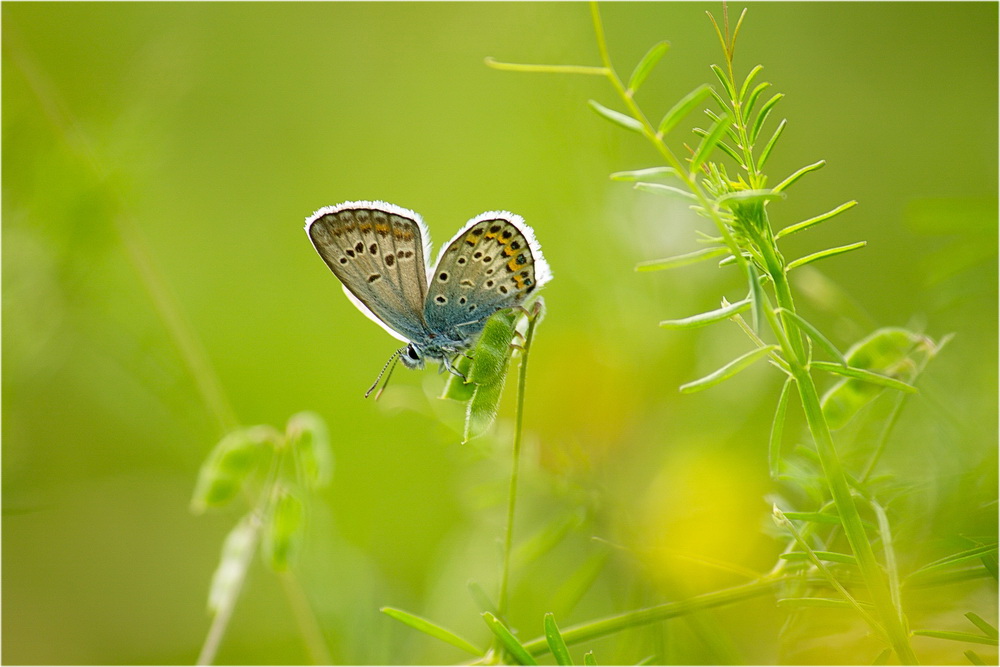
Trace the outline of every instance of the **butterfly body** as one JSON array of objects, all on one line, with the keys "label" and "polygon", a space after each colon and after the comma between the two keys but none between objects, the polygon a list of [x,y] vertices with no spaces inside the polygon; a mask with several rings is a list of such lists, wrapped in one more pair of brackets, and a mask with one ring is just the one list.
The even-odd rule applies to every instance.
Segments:
[{"label": "butterfly body", "polygon": [[491,315],[500,310],[519,306],[552,276],[532,232],[520,216],[504,211],[491,211],[473,218],[443,247],[433,268],[429,263],[430,245],[429,232],[418,214],[406,209],[380,201],[355,201],[322,208],[306,219],[306,230],[316,250],[341,283],[347,296],[362,312],[407,345],[396,353],[409,368],[420,368],[428,358],[451,370],[450,360],[471,347]]}]

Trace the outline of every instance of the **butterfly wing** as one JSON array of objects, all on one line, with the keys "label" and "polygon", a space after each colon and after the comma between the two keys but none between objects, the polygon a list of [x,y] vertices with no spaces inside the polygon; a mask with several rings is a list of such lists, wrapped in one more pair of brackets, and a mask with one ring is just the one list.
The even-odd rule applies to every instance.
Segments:
[{"label": "butterfly wing", "polygon": [[429,254],[429,235],[420,217],[412,211],[383,202],[358,201],[348,202],[320,209],[306,220],[306,230],[317,252],[340,281],[352,302],[364,313],[400,340],[420,340],[426,333],[423,312],[427,289],[426,258]]},{"label": "butterfly wing", "polygon": [[535,290],[551,279],[551,272],[531,229],[520,216],[504,211],[490,211],[470,220],[441,252],[433,271],[428,277],[429,285],[423,317],[432,330],[442,332],[455,339],[464,339],[479,332],[490,315],[503,308],[520,305]]}]

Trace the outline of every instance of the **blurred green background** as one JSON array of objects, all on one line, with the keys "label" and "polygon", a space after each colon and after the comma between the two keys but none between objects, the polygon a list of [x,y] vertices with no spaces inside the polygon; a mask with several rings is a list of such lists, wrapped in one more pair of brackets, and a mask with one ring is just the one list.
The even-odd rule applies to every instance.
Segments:
[{"label": "blurred green background", "polygon": [[[441,245],[471,216],[497,207],[519,213],[533,226],[554,272],[530,367],[518,545],[567,520],[567,537],[545,554],[523,551],[514,571],[511,619],[525,639],[540,635],[545,610],[565,625],[744,581],[703,562],[712,558],[761,572],[769,569],[783,543],[770,534],[766,441],[781,379],[763,364],[708,392],[682,396],[676,389],[750,348],[731,324],[690,333],[661,330],[660,319],[686,316],[743,296],[739,275],[707,264],[675,272],[635,273],[635,263],[694,249],[695,230],[707,228],[682,205],[608,180],[608,172],[657,165],[649,145],[593,114],[586,99],[620,107],[602,78],[504,73],[484,67],[484,56],[515,62],[599,64],[587,5],[577,3],[3,3],[3,661],[7,663],[191,663],[207,633],[206,595],[222,540],[241,510],[194,517],[187,508],[199,464],[223,432],[157,302],[172,301],[240,424],[283,424],[292,413],[313,409],[329,424],[337,466],[331,487],[309,507],[309,541],[294,573],[308,596],[335,663],[456,662],[469,656],[403,627],[377,610],[391,604],[432,618],[484,644],[488,633],[465,586],[472,579],[495,591],[508,475],[512,406],[506,399],[495,435],[461,446],[462,407],[438,400],[443,376],[400,369],[379,403],[361,397],[397,343],[350,305],[302,231],[303,219],[319,207],[349,199],[382,199],[420,212]],[[773,223],[783,227],[856,198],[861,205],[825,226],[788,239],[786,257],[865,239],[869,246],[795,275],[801,307],[842,349],[879,326],[900,325],[956,338],[930,367],[892,442],[882,468],[916,490],[893,506],[902,567],[911,569],[963,547],[968,536],[997,539],[997,5],[993,3],[752,3],[736,49],[740,76],[756,63],[785,98],[774,113],[790,123],[768,166],[774,183],[819,158],[829,163],[770,209]],[[598,661],[747,662],[870,662],[879,650],[848,614],[792,623],[768,596],[708,614],[592,642]],[[697,84],[714,81],[708,66],[722,58],[702,3],[612,3],[602,7],[613,59],[625,76],[650,45],[666,38],[673,47],[637,98],[654,120]],[[281,583],[258,564],[252,570],[218,658],[233,664],[301,663],[309,660]],[[996,590],[975,581],[910,599],[913,625],[966,630],[966,610],[996,621]],[[921,638],[914,643],[925,662],[961,662],[963,645]],[[604,563],[583,595],[574,594],[571,578]],[[789,440],[808,441],[794,413]]]}]

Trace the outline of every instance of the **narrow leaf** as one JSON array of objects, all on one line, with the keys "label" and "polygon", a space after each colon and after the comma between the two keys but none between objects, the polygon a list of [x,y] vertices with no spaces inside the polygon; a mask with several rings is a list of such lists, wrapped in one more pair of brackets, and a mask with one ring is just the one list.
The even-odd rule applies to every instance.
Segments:
[{"label": "narrow leaf", "polygon": [[718,198],[717,203],[731,209],[736,205],[757,203],[784,199],[786,196],[771,189],[751,189],[749,190],[742,190],[725,194]]},{"label": "narrow leaf", "polygon": [[767,298],[763,290],[756,266],[753,261],[747,261],[746,264],[752,308],[752,327],[755,332],[759,332],[761,324],[764,319],[764,309]]},{"label": "narrow leaf", "polygon": [[774,106],[785,96],[781,93],[777,93],[766,102],[764,103],[751,128],[749,134],[749,139],[751,144],[755,143],[761,129]]},{"label": "narrow leaf", "polygon": [[791,234],[808,228],[825,221],[855,206],[858,201],[849,201],[828,212],[810,219],[788,226],[776,233],[775,238],[778,239]]},{"label": "narrow leaf", "polygon": [[934,638],[973,643],[991,645],[995,646],[998,645],[998,639],[970,633],[947,631],[919,630],[914,630],[911,634],[919,636],[925,636]]},{"label": "narrow leaf", "polygon": [[843,366],[848,366],[847,362],[844,356],[829,339],[824,336],[818,329],[795,312],[782,308],[778,308],[775,312],[789,317],[818,344],[840,363]]},{"label": "narrow leaf", "polygon": [[634,188],[641,191],[650,192],[678,197],[692,201],[697,201],[697,197],[689,191],[680,189],[675,187],[657,183],[649,183],[639,182],[635,184]]},{"label": "narrow leaf", "polygon": [[995,627],[978,615],[973,612],[969,612],[964,615],[968,620],[978,627],[986,636],[996,639],[1000,636],[996,627]]},{"label": "narrow leaf", "polygon": [[662,119],[658,127],[658,134],[662,136],[670,132],[677,124],[706,98],[712,91],[711,87],[706,84],[703,84],[686,95],[671,108]]},{"label": "narrow leaf", "polygon": [[670,44],[666,41],[662,41],[651,48],[636,66],[630,77],[627,90],[633,93],[637,91],[655,66],[663,56],[669,49]]},{"label": "narrow leaf", "polygon": [[[779,607],[808,608],[854,608],[853,604],[847,600],[838,598],[804,597],[794,597],[790,598],[780,598],[776,602]],[[872,608],[870,603],[860,602],[861,606]]]},{"label": "narrow leaf", "polygon": [[592,650],[587,652],[584,656],[584,665],[587,667],[597,667],[597,663]]},{"label": "narrow leaf", "polygon": [[443,641],[476,656],[482,656],[483,652],[470,642],[449,630],[438,625],[426,619],[392,607],[382,607],[379,611],[419,631]]},{"label": "narrow leaf", "polygon": [[640,133],[642,133],[642,124],[634,118],[623,113],[605,107],[594,100],[589,100],[589,105],[599,114],[608,120],[624,128]]},{"label": "narrow leaf", "polygon": [[735,99],[735,91],[734,87],[721,67],[714,64],[710,66],[722,85],[730,99]]},{"label": "narrow leaf", "polygon": [[865,247],[867,244],[866,240],[842,246],[828,249],[794,260],[787,265],[787,270],[789,271],[825,258],[831,257],[842,254]]},{"label": "narrow leaf", "polygon": [[756,103],[759,97],[771,84],[768,82],[762,82],[756,86],[747,99],[743,111],[744,118],[749,118]]},{"label": "narrow leaf", "polygon": [[698,171],[722,136],[726,132],[729,122],[729,116],[724,116],[719,122],[715,123],[709,131],[707,136],[703,137],[691,161],[690,168],[690,173],[694,174]]},{"label": "narrow leaf", "polygon": [[647,178],[653,178],[661,176],[670,176],[678,174],[672,167],[653,167],[644,169],[629,171],[615,172],[610,175],[611,180],[620,181],[638,181]]},{"label": "narrow leaf", "polygon": [[544,616],[544,630],[547,643],[554,658],[557,665],[567,666],[574,665],[565,642],[561,635],[552,613],[546,613]]},{"label": "narrow leaf", "polygon": [[[727,126],[727,135],[729,139],[738,144],[739,142],[739,136],[734,128],[731,124]],[[714,122],[720,122],[723,118],[711,110],[707,108],[704,112],[708,118]]]},{"label": "narrow leaf", "polygon": [[454,366],[461,376],[449,372],[441,397],[461,402],[466,402],[471,399],[475,391],[476,385],[466,382],[464,378],[468,378],[472,363],[472,359],[468,356],[460,354]]},{"label": "narrow leaf", "polygon": [[971,650],[967,650],[963,653],[972,665],[986,665],[987,663],[977,654]]},{"label": "narrow leaf", "polygon": [[891,388],[908,393],[916,393],[917,389],[909,384],[893,378],[863,369],[850,366],[842,366],[838,364],[826,362],[814,361],[811,365],[814,369],[826,371],[839,375],[855,379],[862,380],[866,382]]},{"label": "narrow leaf", "polygon": [[799,169],[773,188],[774,192],[781,192],[789,187],[805,174],[821,169],[827,163],[823,160],[817,162]]},{"label": "narrow leaf", "polygon": [[762,170],[775,144],[787,125],[787,121],[783,119],[766,145],[757,161],[757,167],[758,171]]},{"label": "narrow leaf", "polygon": [[840,515],[817,512],[785,512],[785,516],[790,519],[795,520],[837,525],[841,523]]},{"label": "narrow leaf", "polygon": [[752,306],[749,298],[731,304],[727,304],[715,310],[702,313],[685,318],[673,320],[665,320],[660,322],[659,326],[669,329],[687,329],[698,328],[716,322],[724,320],[746,311]]},{"label": "narrow leaf", "polygon": [[787,378],[780,393],[778,402],[770,433],[768,454],[770,474],[772,479],[776,479],[780,472],[781,443],[786,413],[793,378]]},{"label": "narrow leaf", "polygon": [[636,271],[644,272],[671,269],[689,265],[726,254],[730,251],[725,247],[716,247],[714,248],[706,248],[684,254],[662,259],[645,261],[636,265]]},{"label": "narrow leaf", "polygon": [[499,640],[510,656],[522,665],[537,665],[537,663],[531,655],[516,638],[504,624],[491,613],[486,612],[481,615],[489,628]]},{"label": "narrow leaf", "polygon": [[745,101],[748,90],[756,76],[762,71],[763,67],[762,65],[758,64],[749,72],[742,85],[739,95],[739,101]]},{"label": "narrow leaf", "polygon": [[496,615],[499,613],[495,604],[488,594],[478,582],[470,580],[467,585],[468,590],[475,604],[477,609],[481,612],[487,611]]},{"label": "narrow leaf", "polygon": [[[834,552],[813,550],[812,553],[818,559],[831,562],[835,562],[852,565],[857,565],[857,561],[853,555]],[[810,554],[801,551],[785,552],[779,556],[782,560],[793,561],[803,561],[810,560]]]},{"label": "narrow leaf", "polygon": [[959,563],[965,562],[969,560],[978,559],[984,555],[997,552],[998,548],[998,544],[988,544],[979,546],[953,554],[928,564],[913,572],[910,576],[947,568]]},{"label": "narrow leaf", "polygon": [[766,356],[778,348],[775,344],[753,349],[710,374],[704,377],[681,386],[679,390],[683,393],[691,393],[703,390],[718,384],[743,370],[758,360]]},{"label": "narrow leaf", "polygon": [[886,648],[878,654],[871,664],[874,666],[887,665],[889,664],[889,659],[893,653],[893,648]]}]

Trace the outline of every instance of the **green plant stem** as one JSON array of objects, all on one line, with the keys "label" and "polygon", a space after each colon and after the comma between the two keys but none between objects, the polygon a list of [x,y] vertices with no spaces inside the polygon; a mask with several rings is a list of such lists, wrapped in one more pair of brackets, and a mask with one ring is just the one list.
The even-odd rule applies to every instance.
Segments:
[{"label": "green plant stem", "polygon": [[278,574],[303,637],[308,652],[314,665],[331,665],[333,661],[328,650],[321,628],[306,594],[298,580],[292,572],[288,571]]},{"label": "green plant stem", "polygon": [[512,451],[512,469],[508,496],[507,519],[505,532],[502,573],[497,608],[501,619],[505,619],[508,606],[508,587],[511,558],[518,480],[523,428],[524,399],[525,395],[527,366],[531,342],[538,316],[536,311],[528,316],[528,325],[522,350],[519,368],[515,409],[515,426]]},{"label": "green plant stem", "polygon": [[[784,582],[784,577],[765,578],[739,586],[698,596],[685,600],[648,607],[561,629],[560,633],[566,644],[574,644],[612,634],[627,629],[665,620],[702,610],[734,603],[769,593],[774,588]],[[550,649],[544,636],[524,643],[523,646],[533,655],[545,654]]]}]

